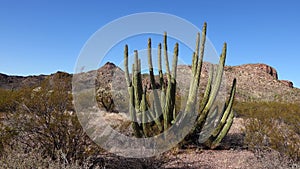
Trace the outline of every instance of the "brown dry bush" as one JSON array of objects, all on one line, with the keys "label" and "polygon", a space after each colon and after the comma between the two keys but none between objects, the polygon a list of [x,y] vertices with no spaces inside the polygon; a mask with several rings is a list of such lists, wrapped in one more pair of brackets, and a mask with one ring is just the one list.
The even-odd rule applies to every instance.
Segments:
[{"label": "brown dry bush", "polygon": [[234,107],[234,108],[238,115],[246,119],[245,122],[245,130],[244,128],[245,136],[244,142],[248,147],[249,149],[257,151],[258,150],[264,150],[270,148],[279,152],[283,156],[287,156],[296,161],[300,160],[300,118],[300,105],[289,103],[267,102],[247,102],[239,103],[237,102]]},{"label": "brown dry bush", "polygon": [[81,163],[91,156],[95,156],[101,152],[102,150],[93,143],[84,132],[73,110],[71,93],[67,91],[67,86],[61,81],[55,82],[56,79],[51,79],[53,83],[50,85],[46,80],[40,87],[34,88],[26,88],[15,91],[16,94],[8,96],[4,102],[7,103],[11,102],[16,103],[15,107],[7,109],[5,113],[6,117],[1,122],[1,137],[2,153],[7,156],[12,150],[11,148],[21,145],[23,152],[28,153],[32,151],[38,147],[39,153],[42,157],[40,158],[49,158],[53,160],[58,160],[67,163]]}]

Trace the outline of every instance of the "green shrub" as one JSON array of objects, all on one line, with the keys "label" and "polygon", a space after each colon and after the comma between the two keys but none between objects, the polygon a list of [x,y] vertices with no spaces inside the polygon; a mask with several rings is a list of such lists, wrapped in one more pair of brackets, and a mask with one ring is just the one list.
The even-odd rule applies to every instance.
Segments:
[{"label": "green shrub", "polygon": [[0,113],[5,114],[3,113],[8,112],[12,110],[16,110],[17,104],[16,100],[18,97],[18,93],[17,91],[1,89],[0,87]]},{"label": "green shrub", "polygon": [[238,115],[246,119],[245,122],[245,138],[244,142],[249,148],[253,150],[258,149],[264,149],[271,148],[278,151],[282,154],[287,155],[292,158],[298,160],[300,159],[300,122],[300,105],[292,103],[265,102],[264,102],[237,102],[234,107],[234,109]]}]

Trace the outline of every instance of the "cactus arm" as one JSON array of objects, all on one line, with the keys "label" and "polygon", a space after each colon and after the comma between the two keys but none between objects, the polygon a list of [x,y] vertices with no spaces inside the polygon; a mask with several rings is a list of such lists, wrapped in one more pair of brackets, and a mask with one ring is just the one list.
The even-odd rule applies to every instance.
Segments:
[{"label": "cactus arm", "polygon": [[222,117],[217,126],[214,130],[210,137],[208,139],[206,144],[210,146],[213,145],[217,146],[223,138],[227,133],[230,128],[232,122],[233,116],[234,115],[232,109],[235,94],[236,90],[236,79],[234,79],[230,94],[230,96],[227,104],[225,105]]},{"label": "cactus arm", "polygon": [[178,56],[179,49],[179,45],[180,44],[176,43],[174,48],[174,52],[172,64],[172,75],[171,73],[172,80],[171,78],[172,83],[175,83],[177,72]]},{"label": "cactus arm", "polygon": [[214,84],[211,90],[210,96],[207,102],[207,103],[204,108],[197,120],[196,128],[196,132],[200,132],[204,124],[210,109],[213,104],[215,100],[220,87],[223,73],[224,65],[225,65],[226,53],[226,43],[224,43],[224,45],[221,56],[219,62],[217,73]]},{"label": "cactus arm", "polygon": [[196,71],[197,67],[193,65],[196,65],[198,57],[197,57],[195,52],[193,52],[192,59],[192,75],[196,74],[195,73],[195,69]]},{"label": "cactus arm", "polygon": [[153,69],[152,58],[152,51],[151,42],[151,38],[149,38],[148,41],[148,63],[149,69],[150,79],[153,90],[155,89],[155,81]]},{"label": "cactus arm", "polygon": [[[134,98],[134,86],[132,86],[132,82],[129,77],[128,62],[128,45],[125,45],[124,54],[124,59],[125,57],[124,64],[125,72],[125,76],[127,84],[130,101],[129,106],[129,111],[132,123],[132,127],[134,131],[135,136],[139,138],[142,137],[142,132],[141,134],[139,123],[138,125],[137,120],[136,113],[134,107],[135,107]],[[134,71],[134,64],[132,68]],[[133,78],[135,77],[133,76],[132,76]]]},{"label": "cactus arm", "polygon": [[165,101],[165,88],[163,75],[162,66],[161,51],[161,43],[159,43],[158,48],[158,63],[159,75],[161,90],[161,94],[160,103],[162,111],[163,113],[165,110],[165,109],[163,105],[164,105]]},{"label": "cactus arm", "polygon": [[199,55],[198,63],[197,64],[197,68],[195,73],[196,73],[194,80],[194,82],[196,85],[196,89],[198,89],[200,80],[201,73],[203,60],[204,54],[205,45],[206,39],[206,34],[207,26],[206,21],[203,26],[202,33],[201,41],[200,45],[200,54],[197,53],[199,53],[197,50],[196,52],[197,58],[198,56]]},{"label": "cactus arm", "polygon": [[194,77],[196,74],[197,67],[199,54],[200,38],[200,34],[199,32],[197,33],[196,44],[195,51],[193,52],[192,65],[192,71]]},{"label": "cactus arm", "polygon": [[133,77],[134,75],[133,83],[135,95],[135,105],[137,113],[138,111],[139,106],[140,108],[140,104],[142,97],[142,90],[141,73],[139,71],[139,64],[138,51],[136,50],[134,50],[134,70]]},{"label": "cactus arm", "polygon": [[234,96],[236,91],[236,79],[234,79],[233,82],[233,84],[230,95],[230,99],[229,100],[227,106],[225,104],[226,109],[223,113],[222,117],[218,125],[215,130],[212,134],[212,136],[216,137],[220,132],[221,130],[221,128],[223,128],[230,113],[231,113],[234,100]]},{"label": "cactus arm", "polygon": [[149,136],[148,133],[148,129],[149,129],[147,125],[147,121],[148,121],[146,113],[148,109],[147,107],[146,98],[146,87],[144,87],[144,91],[142,95],[142,98],[140,106],[140,110],[142,114],[142,129],[145,136],[147,137]]},{"label": "cactus arm", "polygon": [[[198,86],[199,88],[200,75],[203,59],[204,51],[205,47],[206,35],[206,24],[205,22],[202,31],[201,45],[200,52],[200,57],[198,60],[197,65],[197,69],[196,69],[194,77],[191,83],[189,94],[187,101],[187,104],[184,112],[186,113],[190,113],[195,111],[195,103],[197,96]],[[196,56],[198,57],[198,52],[199,51],[195,51]],[[200,39],[199,39],[197,35],[197,44]],[[197,45],[196,47],[196,50],[198,49]],[[194,64],[192,67],[195,66]]]},{"label": "cactus arm", "polygon": [[206,112],[209,110],[215,100],[216,97],[220,87],[223,74],[223,72],[225,64],[226,54],[227,49],[227,45],[225,42],[224,44],[221,56],[219,62],[216,78],[211,92],[210,97],[203,111]]},{"label": "cactus arm", "polygon": [[[199,50],[200,38],[200,34],[199,32],[197,33],[196,44],[195,51],[193,52],[192,67],[192,79],[195,79],[197,69],[198,65],[197,66],[198,62]],[[195,85],[194,80],[191,80],[189,91],[189,96],[193,94],[191,93],[194,92],[194,89],[193,89]]]},{"label": "cactus arm", "polygon": [[152,106],[153,104],[152,112],[150,109],[150,113],[160,132],[164,131],[163,130],[163,127],[161,121],[160,122],[160,117],[156,111],[155,113],[155,104],[154,106],[155,103],[153,99]]},{"label": "cactus arm", "polygon": [[132,122],[132,127],[134,131],[134,135],[138,138],[141,138],[143,135],[141,131],[140,127],[137,121],[136,113],[133,103],[134,105],[134,88],[132,87],[131,86],[129,90],[130,98],[130,108],[129,106],[130,115]]},{"label": "cactus arm", "polygon": [[158,62],[159,76],[161,89],[164,90],[164,83],[163,74],[162,67],[161,52],[161,43],[159,43],[158,48]]},{"label": "cactus arm", "polygon": [[204,94],[204,95],[200,104],[199,109],[199,113],[202,112],[205,107],[205,105],[206,105],[209,98],[209,97],[211,90],[212,83],[213,77],[213,66],[211,63],[209,70],[209,75],[208,80]]},{"label": "cactus arm", "polygon": [[167,34],[168,33],[164,32],[164,59],[165,61],[166,71],[168,78],[168,82],[170,79],[170,73],[169,62],[168,57],[167,42]]},{"label": "cactus arm", "polygon": [[224,126],[219,134],[216,138],[211,144],[209,147],[212,149],[214,149],[219,145],[222,140],[227,134],[229,131],[231,126],[232,126],[234,114],[232,110],[228,117]]},{"label": "cactus arm", "polygon": [[166,95],[165,109],[164,116],[165,114],[164,121],[164,129],[166,129],[170,126],[173,119],[173,113],[175,105],[176,84],[176,74],[178,58],[178,44],[177,42],[174,49],[174,53],[172,65],[172,74],[170,77],[170,81],[168,81],[168,83]]},{"label": "cactus arm", "polygon": [[205,143],[211,135],[212,131],[213,128],[214,130],[215,124],[215,120],[218,114],[219,110],[219,106],[215,106],[215,107],[211,109],[206,121],[207,123],[202,129],[200,133],[201,136],[199,137],[198,142],[201,143]]},{"label": "cactus arm", "polygon": [[[151,40],[149,37],[148,42],[148,62],[150,78],[151,83],[153,90],[152,90],[154,98],[154,109],[153,109],[156,113],[156,117],[158,117],[162,112],[162,108],[158,94],[156,89],[155,91],[155,81],[153,69],[152,60],[152,53]],[[159,128],[161,132],[163,130]]]},{"label": "cactus arm", "polygon": [[165,101],[163,107],[164,107],[163,118],[164,130],[166,130],[168,128],[169,124],[169,117],[168,119],[169,114],[168,111],[169,111],[171,106],[169,101],[171,100],[170,96],[171,84],[171,77],[169,63],[167,47],[167,34],[168,33],[164,32],[164,38],[163,42],[164,46],[164,56],[166,71],[168,82],[166,94],[164,96]]},{"label": "cactus arm", "polygon": [[153,107],[152,105],[152,110],[150,109],[148,109],[149,113],[151,119],[153,119],[158,128],[161,133],[163,130],[162,124],[161,124],[159,116],[156,115],[155,109],[154,106],[155,108],[154,103],[154,99],[152,103]]},{"label": "cactus arm", "polygon": [[125,78],[127,83],[127,87],[129,87],[133,84],[132,83],[130,79],[128,65],[128,45],[125,45],[124,54],[124,67],[125,71],[124,69],[125,74]]}]

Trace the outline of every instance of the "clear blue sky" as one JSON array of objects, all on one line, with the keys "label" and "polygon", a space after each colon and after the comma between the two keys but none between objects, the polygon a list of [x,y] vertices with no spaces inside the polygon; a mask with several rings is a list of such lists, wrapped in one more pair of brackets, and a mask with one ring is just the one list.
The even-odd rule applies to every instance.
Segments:
[{"label": "clear blue sky", "polygon": [[300,73],[300,1],[296,0],[221,0],[217,1],[211,0],[204,1],[200,0],[189,1],[177,0],[134,0],[118,1],[114,0],[104,1],[88,1],[32,0],[23,1],[7,0],[0,0],[0,72],[13,75],[26,75],[49,74],[59,70],[72,73],[78,56],[81,49],[90,36],[100,28],[111,21],[123,16],[139,12],[161,12],[176,15],[187,20],[200,28],[205,20],[208,24],[208,36],[219,53],[225,40],[228,44],[228,50],[227,65],[236,65],[250,63],[266,63],[278,69],[280,79],[287,79],[293,81],[295,86],[300,87],[300,79],[298,73]]}]

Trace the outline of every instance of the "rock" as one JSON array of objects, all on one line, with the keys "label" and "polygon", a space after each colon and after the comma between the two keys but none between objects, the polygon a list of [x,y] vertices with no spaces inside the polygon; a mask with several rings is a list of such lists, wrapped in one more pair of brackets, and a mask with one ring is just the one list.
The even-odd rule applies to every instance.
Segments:
[{"label": "rock", "polygon": [[[150,77],[147,77],[142,80],[142,84],[144,87],[145,85],[147,90],[152,90],[152,86],[151,84]],[[158,76],[155,76],[155,85],[154,89],[158,89],[161,88],[161,87]],[[162,77],[164,78],[164,86],[166,89],[168,81],[166,76]]]},{"label": "rock", "polygon": [[287,86],[291,88],[293,88],[293,82],[286,80],[280,80],[280,82]]},{"label": "rock", "polygon": [[277,80],[278,80],[278,75],[276,69],[275,69],[272,67],[268,65],[264,64],[258,64],[259,69],[261,69],[272,76]]}]

